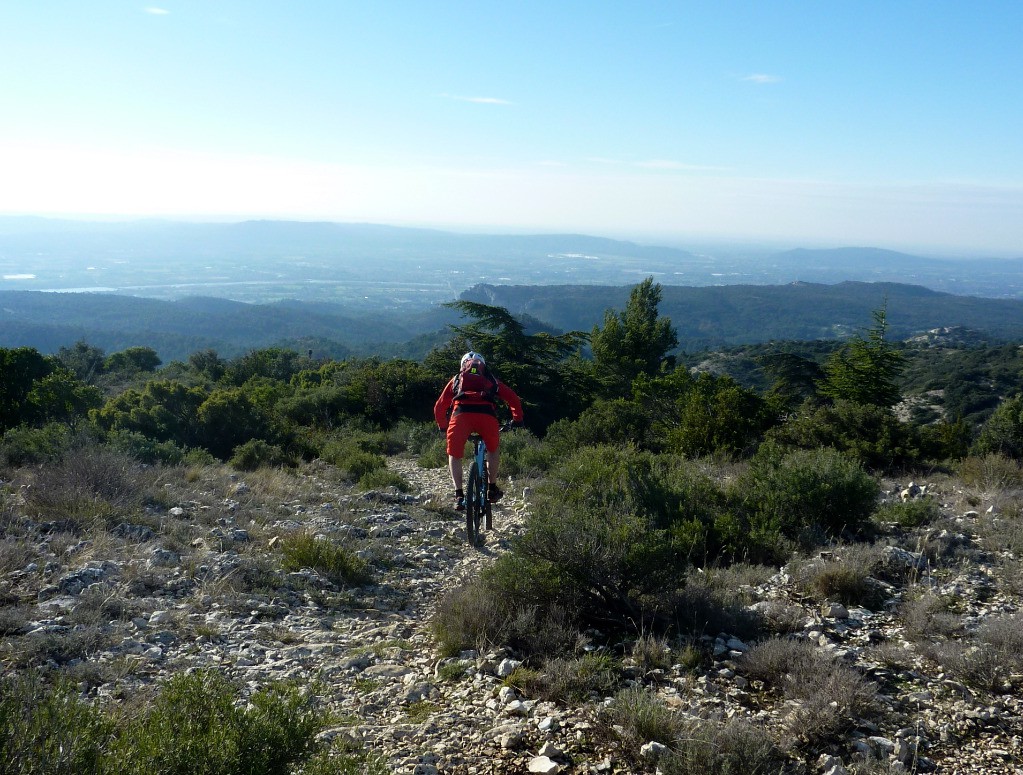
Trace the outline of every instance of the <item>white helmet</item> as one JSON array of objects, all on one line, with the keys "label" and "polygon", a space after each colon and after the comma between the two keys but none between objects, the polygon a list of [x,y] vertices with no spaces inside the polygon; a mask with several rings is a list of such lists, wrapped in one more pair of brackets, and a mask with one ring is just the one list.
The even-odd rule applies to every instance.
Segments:
[{"label": "white helmet", "polygon": [[461,359],[460,365],[464,365],[467,361],[472,360],[478,360],[485,365],[485,360],[483,356],[478,353],[473,351],[469,351],[464,354]]}]

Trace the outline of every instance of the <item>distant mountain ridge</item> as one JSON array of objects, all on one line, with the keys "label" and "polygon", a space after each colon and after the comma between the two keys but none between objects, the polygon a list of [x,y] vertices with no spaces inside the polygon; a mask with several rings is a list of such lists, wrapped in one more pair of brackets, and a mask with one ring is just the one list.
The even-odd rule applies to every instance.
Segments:
[{"label": "distant mountain ridge", "polygon": [[[903,338],[939,327],[957,325],[982,332],[993,340],[1015,340],[1023,338],[1023,301],[966,297],[933,291],[920,286],[891,283],[849,282],[828,285],[800,282],[783,285],[731,285],[700,288],[662,285],[661,314],[670,318],[677,329],[684,350],[781,340],[807,340],[840,338],[872,326],[872,311],[886,305],[891,336]],[[480,285],[462,294],[463,299],[502,306],[517,314],[528,314],[564,330],[588,330],[602,322],[604,309],[623,309],[630,291],[629,287],[560,286],[524,287]]]},{"label": "distant mountain ridge", "polygon": [[[213,349],[226,356],[275,345],[328,348],[328,352],[420,356],[434,343],[443,339],[446,326],[461,320],[456,312],[440,305],[422,311],[380,310],[368,312],[322,302],[283,301],[270,304],[247,304],[218,298],[194,297],[172,301],[106,294],[0,291],[0,347],[30,346],[49,353],[82,339],[109,352],[137,345],[154,347],[164,361],[184,359],[197,350]],[[680,348],[689,351],[778,340],[839,339],[872,326],[872,311],[886,305],[891,336],[904,339],[940,327],[961,326],[992,342],[1023,341],[1023,301],[956,296],[906,284],[850,282],[828,285],[801,282],[784,285],[740,285],[692,287],[662,285],[661,314],[670,318],[679,332]],[[623,309],[632,286],[563,285],[559,286],[521,286],[480,284],[462,293],[459,298],[503,307],[520,316],[528,316],[557,330],[589,330],[602,323],[605,311]]]},{"label": "distant mountain ridge", "polygon": [[94,222],[0,217],[0,290],[106,289],[112,292],[171,299],[199,295],[221,296],[249,302],[267,302],[291,298],[381,306],[426,308],[481,283],[497,285],[628,285],[651,275],[664,285],[776,285],[799,281],[831,284],[847,280],[906,283],[958,294],[999,298],[1023,298],[1023,259],[930,258],[871,247],[779,251],[753,247],[692,250],[582,234],[477,234],[363,223],[251,221],[232,223],[197,223],[166,221]]}]

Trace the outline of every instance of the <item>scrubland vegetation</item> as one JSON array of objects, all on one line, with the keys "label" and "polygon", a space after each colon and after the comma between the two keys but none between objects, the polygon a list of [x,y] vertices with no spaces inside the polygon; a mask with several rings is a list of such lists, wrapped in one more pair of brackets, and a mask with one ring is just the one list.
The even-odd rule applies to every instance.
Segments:
[{"label": "scrubland vegetation", "polygon": [[[213,672],[195,671],[120,702],[99,701],[81,660],[104,646],[99,626],[25,636],[30,601],[18,596],[13,581],[46,563],[40,542],[127,550],[126,535],[162,533],[173,551],[177,525],[168,512],[183,499],[209,509],[198,483],[213,469],[264,472],[263,483],[326,463],[356,489],[407,491],[408,483],[386,467],[386,457],[404,453],[433,468],[445,465],[442,443],[430,420],[433,402],[464,348],[478,349],[524,400],[529,431],[506,436],[502,472],[531,487],[527,528],[474,584],[456,588],[440,601],[431,625],[440,657],[510,647],[522,662],[507,683],[552,702],[600,702],[601,736],[638,769],[648,765],[639,748],[653,740],[666,747],[658,765],[664,773],[776,772],[836,743],[854,721],[884,715],[878,683],[789,634],[802,628],[804,615],[784,599],[751,607],[751,592],[783,568],[802,600],[893,612],[908,642],[973,692],[996,694],[1017,683],[1023,670],[1020,613],[967,621],[953,599],[921,581],[976,562],[988,569],[988,595],[1022,593],[1023,372],[1001,368],[996,398],[970,402],[961,371],[921,378],[919,364],[962,363],[967,356],[918,351],[889,340],[883,307],[868,328],[839,347],[759,351],[763,389],[676,363],[674,329],[658,312],[659,287],[646,280],[591,333],[531,332],[503,309],[463,301],[456,306],[470,320],[422,362],[374,359],[318,362],[284,349],[259,350],[229,361],[208,350],[164,366],[147,347],[107,355],[83,342],[49,357],[27,348],[0,351],[0,525],[0,630],[6,637],[0,686],[0,757],[17,772],[320,773],[374,765],[350,752],[329,760],[315,735],[328,724],[314,685],[281,684],[244,692]],[[764,706],[794,707],[780,727],[679,715],[632,679],[677,665],[697,676],[714,638],[723,633],[755,644],[740,659]],[[232,584],[257,590],[265,577],[313,569],[341,590],[387,574],[387,563],[338,541],[295,529],[263,555],[241,553]],[[958,385],[962,413],[904,416],[908,372],[917,386]],[[97,620],[133,617],[131,600],[106,595],[92,602]],[[904,668],[905,651],[878,642],[877,661]],[[995,506],[970,518],[980,545],[965,538],[957,517],[984,504]],[[133,580],[141,588],[169,583],[155,572]],[[898,492],[913,479],[930,482],[929,492]]]}]

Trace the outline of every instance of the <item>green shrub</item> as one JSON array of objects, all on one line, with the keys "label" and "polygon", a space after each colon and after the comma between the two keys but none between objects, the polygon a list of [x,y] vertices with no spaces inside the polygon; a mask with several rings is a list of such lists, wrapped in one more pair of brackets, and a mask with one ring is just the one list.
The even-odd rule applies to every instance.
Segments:
[{"label": "green shrub", "polygon": [[749,607],[749,603],[735,578],[728,568],[703,571],[691,570],[686,576],[675,606],[675,614],[679,629],[686,633],[715,635],[726,632],[744,639],[751,639],[759,636],[762,629],[762,618]]},{"label": "green shrub", "polygon": [[358,488],[365,491],[393,487],[401,492],[410,492],[412,488],[408,481],[404,477],[398,473],[385,468],[383,469],[375,469],[363,475],[359,480],[357,484]]},{"label": "green shrub", "polygon": [[637,753],[640,746],[652,740],[670,747],[684,730],[685,724],[680,715],[666,706],[656,695],[642,688],[628,688],[618,693],[604,710],[603,720],[613,728],[620,729],[622,737]]},{"label": "green shrub", "polygon": [[295,775],[388,775],[392,772],[383,756],[365,751],[359,746],[339,736],[330,748],[320,751],[295,771]]},{"label": "green shrub", "polygon": [[180,464],[185,459],[186,450],[171,441],[160,442],[149,438],[138,432],[119,429],[110,433],[107,438],[107,443],[111,448],[129,455],[142,463],[151,464],[161,463],[171,465]]},{"label": "green shrub", "polygon": [[75,775],[100,771],[103,754],[113,733],[113,725],[102,713],[80,699],[68,684],[47,685],[34,673],[0,677],[0,759],[3,763],[3,770],[11,775]]},{"label": "green shrub", "polygon": [[985,621],[971,637],[963,641],[949,641],[932,643],[925,646],[925,653],[946,671],[967,685],[998,694],[1005,693],[1009,682],[1023,670],[1023,615],[1015,613],[994,617]]},{"label": "green shrub", "polygon": [[541,608],[529,602],[533,594],[510,586],[506,582],[520,577],[514,569],[520,562],[506,553],[495,565],[510,565],[510,570],[487,570],[476,584],[456,587],[440,600],[431,621],[431,627],[441,655],[454,656],[467,648],[483,652],[498,647],[510,645],[528,655],[553,656],[572,650],[578,638],[578,628],[564,608],[548,604],[552,594],[543,595],[549,606]]},{"label": "green shrub", "polygon": [[434,468],[445,468],[448,464],[448,458],[446,450],[446,442],[444,438],[439,435],[424,445],[424,446],[419,452],[416,462],[421,467],[429,469]]},{"label": "green shrub", "polygon": [[830,447],[845,453],[871,469],[883,470],[909,466],[921,459],[921,442],[914,426],[900,422],[890,408],[837,399],[833,405],[819,405],[808,401],[786,422],[770,430],[766,435],[767,439],[783,446],[812,450],[824,447]]},{"label": "green shrub", "polygon": [[523,689],[527,694],[549,701],[561,703],[576,702],[609,695],[622,683],[621,671],[612,658],[606,654],[590,653],[580,657],[548,659],[539,671],[526,671],[515,674],[509,679],[509,683]]},{"label": "green shrub", "polygon": [[328,538],[320,537],[308,532],[291,533],[281,541],[282,563],[283,570],[296,571],[308,568],[314,570],[337,584],[351,583],[356,584],[364,583],[371,576],[369,564],[346,547]]},{"label": "green shrub", "polygon": [[855,534],[864,528],[874,508],[880,489],[876,480],[863,470],[856,460],[833,449],[797,450],[786,453],[775,445],[765,444],[753,459],[749,468],[738,484],[738,491],[743,495],[753,534],[760,532],[769,535],[776,530],[783,536],[807,546],[813,546],[846,533]]},{"label": "green shrub", "polygon": [[309,757],[314,752],[314,736],[322,727],[324,716],[314,705],[312,698],[291,685],[275,684],[254,694],[246,707],[239,705],[237,689],[218,672],[210,670],[175,676],[164,685],[153,704],[121,730],[112,752],[110,771],[131,775],[166,773],[213,775],[243,775],[251,772],[266,775],[288,775],[291,766]]},{"label": "green shrub", "polygon": [[544,622],[552,610],[571,611],[579,623],[619,626],[628,631],[647,626],[656,630],[675,625],[687,604],[684,577],[694,558],[717,557],[724,542],[717,530],[717,513],[727,498],[691,461],[626,448],[590,447],[576,451],[547,476],[534,492],[532,514],[526,530],[513,547],[483,574],[483,584],[493,598],[503,600],[502,615],[535,608]]},{"label": "green shrub", "polygon": [[837,545],[827,558],[805,559],[799,562],[790,563],[790,572],[797,586],[802,593],[819,602],[832,601],[850,605],[861,605],[874,610],[883,604],[886,596],[881,586],[872,577],[881,560],[881,548],[865,544]]},{"label": "green shrub", "polygon": [[320,451],[321,458],[346,472],[352,481],[357,481],[367,474],[386,467],[386,461],[382,455],[367,451],[360,447],[357,439],[350,438],[332,440],[326,443]]},{"label": "green shrub", "polygon": [[541,461],[542,456],[540,452],[542,444],[533,434],[524,429],[516,429],[511,432],[503,433],[500,438],[500,473],[502,477],[536,477],[545,469]]},{"label": "green shrub", "polygon": [[972,451],[977,455],[998,454],[1017,461],[1023,461],[1023,393],[1005,400],[998,406],[984,425]]},{"label": "green shrub", "polygon": [[207,450],[200,448],[189,448],[185,453],[182,462],[187,465],[201,467],[216,465],[219,461]]},{"label": "green shrub", "polygon": [[966,486],[985,492],[993,492],[1005,489],[1017,488],[1023,486],[1023,465],[1018,461],[997,453],[978,456],[970,456],[959,461],[955,468],[956,473]]},{"label": "green shrub", "polygon": [[432,445],[439,435],[436,425],[432,422],[417,422],[410,420],[402,420],[385,433],[389,441],[388,454],[394,454],[404,451],[417,455],[421,454]]},{"label": "green shrub", "polygon": [[896,502],[884,504],[878,507],[874,514],[874,519],[881,523],[895,523],[906,528],[918,527],[935,521],[940,515],[940,507],[937,502],[929,498],[920,498],[904,502]]},{"label": "green shrub", "polygon": [[649,440],[650,420],[643,408],[633,401],[622,399],[607,400],[599,399],[573,420],[563,419],[552,424],[545,433],[544,446],[549,460],[554,461],[569,455],[575,450],[587,446],[597,446],[609,443],[638,446]]},{"label": "green shrub", "polygon": [[252,439],[235,448],[229,462],[233,467],[243,471],[253,471],[261,467],[278,467],[292,465],[294,462],[280,446],[270,444],[260,439]]},{"label": "green shrub", "polygon": [[51,423],[38,428],[25,425],[13,428],[5,432],[0,443],[0,459],[8,466],[16,467],[53,461],[58,459],[72,446],[74,435],[70,427],[64,423]]}]

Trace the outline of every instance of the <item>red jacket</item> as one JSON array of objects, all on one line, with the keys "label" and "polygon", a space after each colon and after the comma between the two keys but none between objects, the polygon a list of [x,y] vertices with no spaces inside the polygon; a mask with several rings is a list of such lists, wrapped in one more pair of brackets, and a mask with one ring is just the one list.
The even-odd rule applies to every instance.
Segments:
[{"label": "red jacket", "polygon": [[[447,427],[450,412],[459,405],[468,405],[485,406],[491,403],[482,399],[475,400],[465,398],[454,401],[454,377],[451,378],[443,390],[434,407],[434,413],[436,424],[441,428]],[[507,404],[511,412],[513,422],[519,423],[523,422],[523,412],[520,398],[511,388],[498,380],[497,396],[502,401]]]}]

